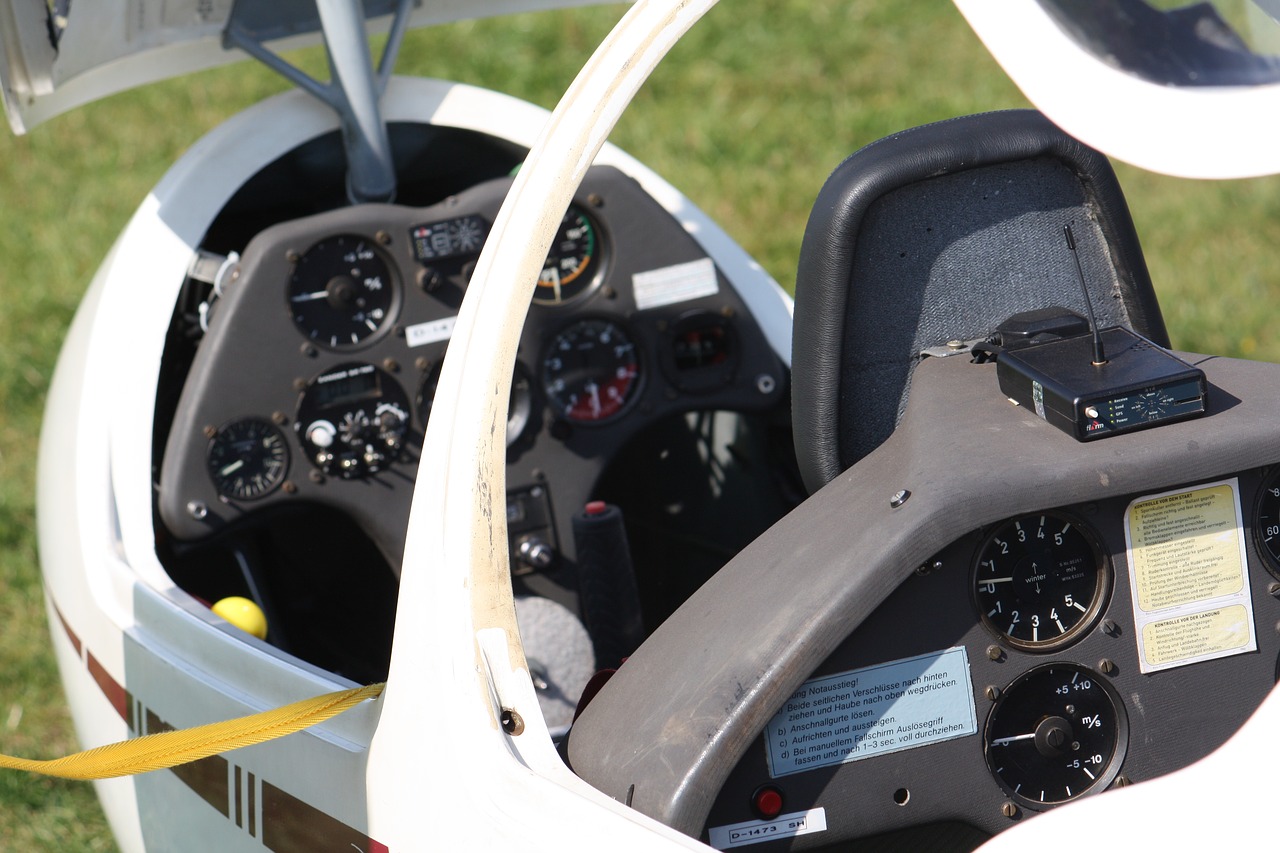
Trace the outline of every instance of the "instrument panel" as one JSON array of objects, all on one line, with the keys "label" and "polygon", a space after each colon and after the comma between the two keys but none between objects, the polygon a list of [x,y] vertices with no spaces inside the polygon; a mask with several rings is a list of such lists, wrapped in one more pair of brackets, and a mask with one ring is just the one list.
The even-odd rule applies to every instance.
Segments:
[{"label": "instrument panel", "polygon": [[[248,241],[241,257],[227,261],[201,314],[207,323],[176,405],[160,465],[157,506],[164,528],[180,542],[198,542],[269,512],[315,503],[338,509],[365,531],[397,573],[421,443],[456,317],[480,252],[513,179],[486,180],[430,206],[359,205],[270,226]],[[515,522],[536,505],[540,543],[570,562],[575,554],[569,524],[621,448],[653,424],[689,411],[763,412],[786,401],[786,372],[742,299],[705,251],[675,218],[632,179],[612,167],[593,167],[567,210],[532,293],[528,319],[518,349],[507,428],[509,501]],[[559,598],[573,606],[571,590]]]},{"label": "instrument panel", "polygon": [[757,849],[820,849],[824,838],[862,837],[934,826],[939,849],[973,846],[960,824],[992,834],[1021,819],[1079,798],[1172,772],[1208,754],[1238,729],[1274,686],[1280,661],[1278,562],[1272,552],[1280,470],[1252,469],[1205,481],[1017,515],[960,538],[922,566],[867,619],[781,708],[735,768],[712,808],[704,836],[716,847],[754,832],[780,832]]}]

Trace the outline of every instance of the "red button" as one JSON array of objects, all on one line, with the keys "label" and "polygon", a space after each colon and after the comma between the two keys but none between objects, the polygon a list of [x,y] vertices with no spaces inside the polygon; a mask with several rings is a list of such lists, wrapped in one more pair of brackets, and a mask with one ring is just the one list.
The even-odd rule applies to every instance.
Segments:
[{"label": "red button", "polygon": [[586,516],[595,516],[603,514],[607,511],[608,506],[606,502],[602,501],[591,501],[586,504],[584,509]]},{"label": "red button", "polygon": [[775,817],[781,812],[783,805],[782,793],[778,789],[768,786],[757,789],[752,798],[752,807],[758,814],[767,819]]}]

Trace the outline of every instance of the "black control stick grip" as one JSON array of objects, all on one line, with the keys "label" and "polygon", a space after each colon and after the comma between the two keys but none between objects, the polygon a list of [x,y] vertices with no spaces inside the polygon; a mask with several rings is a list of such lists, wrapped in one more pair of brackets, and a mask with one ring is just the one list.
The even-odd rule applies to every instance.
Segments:
[{"label": "black control stick grip", "polygon": [[597,666],[602,669],[615,668],[639,646],[645,636],[637,586],[622,514],[618,507],[594,500],[572,517],[572,525],[577,557],[579,589],[584,622],[593,643]]}]

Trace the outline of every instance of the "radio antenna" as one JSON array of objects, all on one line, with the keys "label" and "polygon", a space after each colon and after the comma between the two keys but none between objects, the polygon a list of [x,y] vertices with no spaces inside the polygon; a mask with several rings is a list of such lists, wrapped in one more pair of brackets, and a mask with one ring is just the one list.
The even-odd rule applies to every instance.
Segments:
[{"label": "radio antenna", "polygon": [[1072,230],[1071,225],[1067,223],[1064,227],[1065,239],[1074,261],[1078,279],[1084,299],[1093,340],[1093,365],[1100,366],[1108,362],[1104,352],[1103,343],[1093,310]]}]

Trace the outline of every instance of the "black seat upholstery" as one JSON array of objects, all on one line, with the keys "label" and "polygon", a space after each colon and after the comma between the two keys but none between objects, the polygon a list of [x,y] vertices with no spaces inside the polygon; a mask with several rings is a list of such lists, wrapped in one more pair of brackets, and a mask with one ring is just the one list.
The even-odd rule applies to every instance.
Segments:
[{"label": "black seat upholstery", "polygon": [[831,175],[818,197],[807,226],[797,275],[793,353],[793,403],[797,453],[807,487],[814,492],[889,437],[908,398],[911,374],[924,348],[986,337],[1003,320],[1018,312],[1058,305],[1086,313],[1074,266],[1063,236],[1063,226],[1071,223],[1099,326],[1124,325],[1167,347],[1168,337],[1126,203],[1107,158],[1062,132],[1037,111],[1018,110],[963,117],[906,131],[868,145],[845,160]]}]

